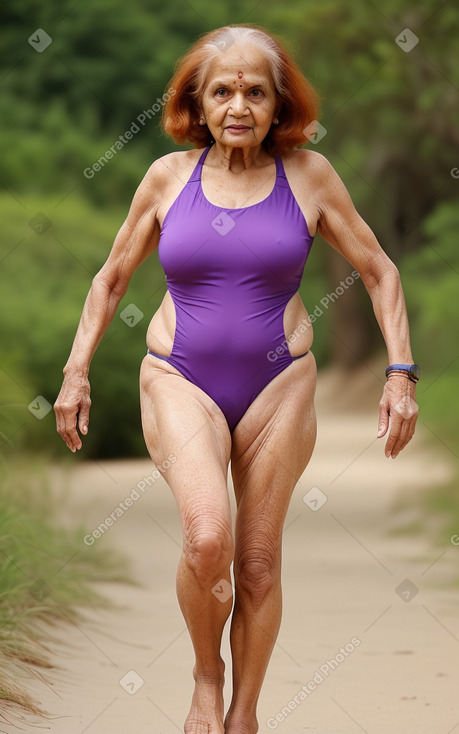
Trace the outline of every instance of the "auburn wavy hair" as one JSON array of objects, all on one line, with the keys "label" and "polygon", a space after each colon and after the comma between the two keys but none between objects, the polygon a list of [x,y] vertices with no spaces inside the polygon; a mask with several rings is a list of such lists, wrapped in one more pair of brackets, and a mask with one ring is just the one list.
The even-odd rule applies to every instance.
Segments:
[{"label": "auburn wavy hair", "polygon": [[166,95],[167,100],[163,108],[160,126],[176,143],[183,144],[188,141],[198,148],[202,148],[214,142],[207,125],[199,125],[200,107],[208,70],[211,62],[216,56],[236,42],[254,46],[264,53],[270,68],[278,99],[276,114],[280,124],[272,124],[263,142],[266,151],[274,156],[282,155],[298,145],[310,141],[304,130],[319,117],[319,96],[277,37],[260,26],[249,24],[233,24],[216,29],[200,37],[190,49],[177,61],[168,91],[174,93]]}]

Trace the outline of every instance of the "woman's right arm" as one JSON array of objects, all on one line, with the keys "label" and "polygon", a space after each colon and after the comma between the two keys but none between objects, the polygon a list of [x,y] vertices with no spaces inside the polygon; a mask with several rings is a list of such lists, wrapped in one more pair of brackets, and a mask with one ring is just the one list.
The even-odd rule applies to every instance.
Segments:
[{"label": "woman's right arm", "polygon": [[77,428],[84,436],[88,432],[90,401],[89,369],[92,358],[102,338],[114,316],[117,308],[127,289],[133,273],[158,245],[160,230],[156,215],[167,169],[159,158],[150,167],[134,195],[127,217],[116,236],[110,254],[104,265],[94,277],[86,299],[69,358],[63,370],[64,378],[60,392],[54,405],[58,432],[72,452],[81,449],[82,444]]}]

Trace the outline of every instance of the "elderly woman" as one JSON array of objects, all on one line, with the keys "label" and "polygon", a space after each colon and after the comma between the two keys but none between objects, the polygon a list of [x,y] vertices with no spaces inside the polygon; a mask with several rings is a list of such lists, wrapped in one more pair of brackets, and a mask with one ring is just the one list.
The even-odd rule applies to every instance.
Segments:
[{"label": "elderly woman", "polygon": [[[142,363],[140,376],[142,425],[149,454],[158,466],[171,454],[176,459],[163,474],[177,502],[183,528],[183,550],[177,574],[177,596],[195,649],[194,692],[185,734],[252,734],[257,731],[257,701],[281,621],[281,542],[283,525],[291,495],[312,454],[316,435],[314,400],[316,365],[311,349],[312,328],[298,291],[315,232],[319,232],[359,273],[371,299],[388,351],[388,367],[379,413],[378,438],[386,435],[385,456],[395,458],[413,437],[416,419],[415,386],[420,370],[412,361],[405,304],[398,272],[356,210],[338,174],[321,154],[297,146],[306,142],[317,117],[317,95],[277,39],[258,26],[232,25],[204,34],[180,61],[170,84],[174,92],[163,109],[163,128],[178,143],[192,142],[194,148],[165,155],[152,164],[141,183],[107,260],[92,282],[55,406],[58,431],[72,452],[80,449],[88,427],[90,402],[89,365],[135,271],[157,247],[168,289],[147,330],[148,352]],[[220,654],[222,631],[231,610],[232,700],[225,717],[223,699],[224,664]],[[230,461],[237,508],[233,535],[226,477]],[[234,562],[234,605],[230,568]]]}]

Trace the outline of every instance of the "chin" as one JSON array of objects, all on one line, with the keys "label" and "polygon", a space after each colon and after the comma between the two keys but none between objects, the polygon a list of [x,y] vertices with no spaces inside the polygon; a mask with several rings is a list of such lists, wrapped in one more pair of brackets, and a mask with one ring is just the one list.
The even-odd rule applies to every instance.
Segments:
[{"label": "chin", "polygon": [[[225,130],[223,134],[218,138],[219,142],[229,143],[229,141],[235,146],[245,146],[249,144],[257,144],[258,141],[254,138],[253,134],[253,130],[248,131],[248,133],[240,134],[233,134]],[[215,139],[214,135],[213,137],[214,141]]]}]

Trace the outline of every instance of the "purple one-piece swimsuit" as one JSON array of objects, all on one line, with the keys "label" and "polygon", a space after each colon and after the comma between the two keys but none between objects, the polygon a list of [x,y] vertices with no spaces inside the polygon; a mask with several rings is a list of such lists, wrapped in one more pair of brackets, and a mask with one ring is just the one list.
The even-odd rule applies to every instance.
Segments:
[{"label": "purple one-piece swimsuit", "polygon": [[231,433],[260,391],[297,358],[290,355],[283,324],[284,311],[289,300],[299,289],[306,261],[313,241],[303,214],[290,188],[280,156],[276,158],[276,183],[269,196],[260,202],[247,207],[234,209],[214,205],[205,198],[201,184],[201,173],[204,160],[211,146],[204,150],[188,181],[169,209],[164,220],[159,241],[158,254],[176,312],[176,329],[170,357],[149,352],[167,361],[214,400],[224,413]]}]

